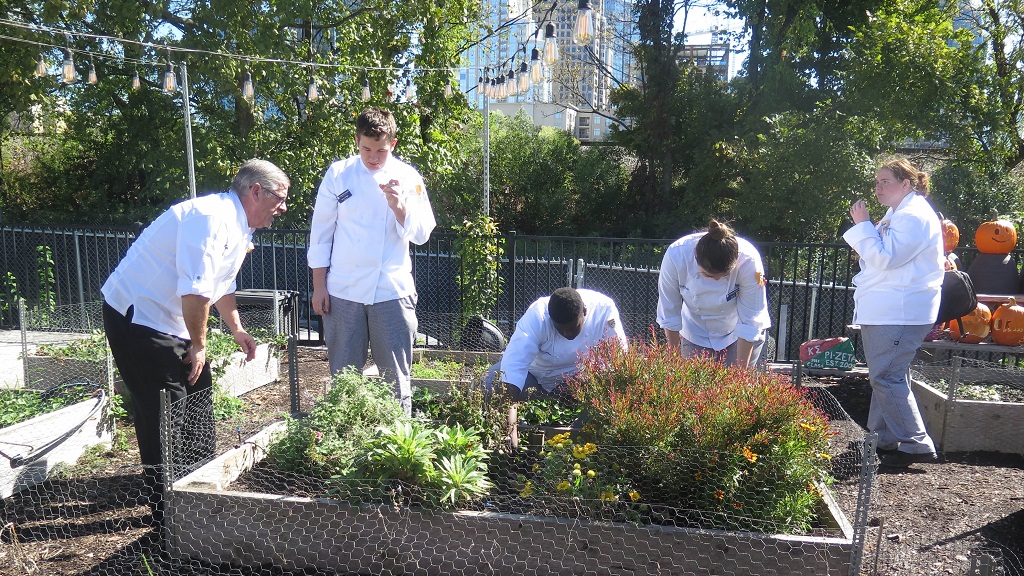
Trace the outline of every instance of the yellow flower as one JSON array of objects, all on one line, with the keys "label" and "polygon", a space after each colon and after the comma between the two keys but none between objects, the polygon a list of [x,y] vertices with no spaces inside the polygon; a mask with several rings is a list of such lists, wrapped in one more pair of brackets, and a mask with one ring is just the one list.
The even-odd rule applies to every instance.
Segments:
[{"label": "yellow flower", "polygon": [[568,481],[564,480],[556,486],[556,490],[561,491],[565,491],[569,489],[570,485]]},{"label": "yellow flower", "polygon": [[530,497],[533,493],[532,483],[529,481],[527,481],[524,488],[520,493],[520,497],[526,498]]},{"label": "yellow flower", "polygon": [[561,445],[569,440],[569,433],[562,433],[554,436],[546,442],[547,444],[561,449]]},{"label": "yellow flower", "polygon": [[592,478],[596,477],[597,474],[596,471],[592,470],[587,470],[586,474],[588,478]]},{"label": "yellow flower", "polygon": [[640,495],[636,490],[629,492],[629,495],[630,499],[634,502],[638,501],[640,499]]},{"label": "yellow flower", "polygon": [[829,454],[827,453],[820,453],[819,456],[820,457],[826,460],[831,460],[832,458],[833,457]]},{"label": "yellow flower", "polygon": [[597,451],[597,447],[595,444],[587,442],[583,447],[584,452],[588,455],[591,454],[595,453]]},{"label": "yellow flower", "polygon": [[695,472],[694,475],[695,480],[699,480],[698,481],[702,479],[702,473],[700,472]]},{"label": "yellow flower", "polygon": [[538,471],[540,467],[539,463],[535,463],[534,465],[533,463],[532,470],[533,472],[537,472]]},{"label": "yellow flower", "polygon": [[602,501],[609,502],[614,502],[617,500],[617,496],[613,492],[609,490],[601,491],[599,496]]},{"label": "yellow flower", "polygon": [[809,431],[816,431],[817,429],[816,427],[802,422],[800,422],[799,425],[802,428]]},{"label": "yellow flower", "polygon": [[581,465],[579,463],[575,463],[574,465],[574,469],[577,470],[581,469]]},{"label": "yellow flower", "polygon": [[582,471],[581,470],[577,468],[572,471],[572,475],[575,477],[579,477],[582,475]]},{"label": "yellow flower", "polygon": [[732,504],[732,506],[736,509],[740,509],[743,507],[742,503],[734,501]]},{"label": "yellow flower", "polygon": [[721,490],[716,490],[715,495],[716,498],[720,500],[724,499],[724,492]]},{"label": "yellow flower", "polygon": [[573,456],[577,459],[584,459],[588,454],[585,449],[585,446],[583,447],[577,445],[573,447]]},{"label": "yellow flower", "polygon": [[745,446],[742,451],[743,455],[748,461],[752,463],[757,461],[758,455],[752,452],[749,447]]}]

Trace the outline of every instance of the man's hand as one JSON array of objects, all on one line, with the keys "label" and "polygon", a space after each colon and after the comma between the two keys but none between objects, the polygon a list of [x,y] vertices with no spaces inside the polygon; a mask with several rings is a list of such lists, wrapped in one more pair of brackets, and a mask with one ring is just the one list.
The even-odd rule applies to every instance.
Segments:
[{"label": "man's hand", "polygon": [[207,358],[207,350],[205,346],[197,346],[193,344],[188,349],[186,356],[182,362],[191,366],[188,378],[188,382],[190,386],[195,385],[206,362]]},{"label": "man's hand", "polygon": [[246,353],[246,361],[250,361],[254,359],[256,354],[256,342],[245,330],[239,330],[234,333],[233,336],[234,341],[238,344],[242,352]]},{"label": "man's hand", "polygon": [[326,288],[319,289],[314,287],[312,298],[312,306],[315,313],[319,315],[325,315],[329,313],[330,309],[330,298]]},{"label": "man's hand", "polygon": [[406,207],[397,188],[400,183],[396,180],[392,179],[386,184],[379,185],[386,198],[388,204],[395,215],[399,223],[404,225],[406,214]]}]

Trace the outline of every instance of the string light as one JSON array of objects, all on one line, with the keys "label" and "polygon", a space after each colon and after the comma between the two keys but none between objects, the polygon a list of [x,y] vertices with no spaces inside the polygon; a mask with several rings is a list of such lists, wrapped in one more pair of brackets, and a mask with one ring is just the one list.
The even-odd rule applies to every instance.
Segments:
[{"label": "string light", "polygon": [[317,83],[315,78],[311,77],[311,78],[307,93],[307,101],[311,102],[315,101],[319,98],[318,91]]},{"label": "string light", "polygon": [[47,69],[44,57],[42,53],[39,54],[35,74],[36,77],[43,77],[47,75]]},{"label": "string light", "polygon": [[175,91],[177,87],[176,77],[171,64],[169,60],[166,66],[166,70],[163,79],[163,91],[166,93],[171,93]]},{"label": "string light", "polygon": [[252,102],[254,98],[254,89],[251,74],[250,72],[246,71],[244,78],[242,90],[242,95],[245,100],[249,102]]},{"label": "string light", "polygon": [[549,66],[554,65],[558,59],[558,48],[555,36],[555,27],[553,23],[548,23],[545,28],[544,61]]},{"label": "string light", "polygon": [[579,11],[575,23],[573,37],[573,42],[579,45],[585,45],[590,44],[594,36],[594,18],[590,0],[579,0],[578,5]]},{"label": "string light", "polygon": [[443,92],[443,96],[446,98],[451,98],[453,93],[452,81],[450,79],[445,85]]},{"label": "string light", "polygon": [[90,67],[88,75],[88,84],[92,85],[96,85],[98,83],[98,79],[96,70],[93,62],[90,58]]},{"label": "string light", "polygon": [[138,90],[141,86],[141,81],[136,67],[133,75],[131,83],[131,88],[134,90]]},{"label": "string light", "polygon": [[62,80],[65,84],[73,84],[77,79],[77,74],[70,49],[65,49],[65,58],[63,63]]},{"label": "string light", "polygon": [[541,59],[540,52],[537,48],[533,48],[531,55],[531,78],[534,83],[540,83],[543,79],[543,64]]},{"label": "string light", "polygon": [[509,97],[513,96],[517,93],[518,85],[515,79],[515,75],[514,70],[510,69],[507,76],[508,80],[508,86],[506,90],[506,96]]},{"label": "string light", "polygon": [[370,86],[368,78],[364,78],[361,96],[362,101],[366,102],[370,100],[371,97]]},{"label": "string light", "polygon": [[526,62],[522,62],[520,66],[519,79],[519,93],[526,93],[530,88],[531,84],[531,80],[529,72],[529,67]]}]

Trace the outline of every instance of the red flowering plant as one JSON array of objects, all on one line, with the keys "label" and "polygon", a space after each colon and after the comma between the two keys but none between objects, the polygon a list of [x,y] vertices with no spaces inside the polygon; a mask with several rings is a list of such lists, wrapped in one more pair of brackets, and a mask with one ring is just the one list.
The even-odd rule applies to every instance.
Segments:
[{"label": "red flowering plant", "polygon": [[601,343],[580,360],[580,371],[569,383],[570,390],[583,404],[590,419],[586,429],[594,434],[597,446],[616,454],[632,488],[642,495],[644,519],[656,523],[762,531],[797,532],[809,530],[822,495],[821,487],[829,482],[830,456],[828,449],[830,434],[828,418],[812,404],[805,391],[779,375],[725,366],[711,357],[682,358],[677,351],[653,339],[631,343],[628,352],[611,342]]}]

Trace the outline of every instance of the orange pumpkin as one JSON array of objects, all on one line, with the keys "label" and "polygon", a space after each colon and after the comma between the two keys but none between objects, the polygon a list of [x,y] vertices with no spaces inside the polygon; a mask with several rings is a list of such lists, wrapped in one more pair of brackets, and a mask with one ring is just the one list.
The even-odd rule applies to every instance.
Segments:
[{"label": "orange pumpkin", "polygon": [[947,219],[941,219],[941,225],[944,248],[944,252],[948,253],[954,250],[958,246],[960,235],[957,226],[951,221]]},{"label": "orange pumpkin", "polygon": [[1017,241],[1017,233],[1013,223],[1008,220],[996,219],[981,224],[975,234],[975,243],[980,253],[989,254],[1008,254],[1014,249]]},{"label": "orange pumpkin", "polygon": [[991,311],[986,305],[979,303],[976,309],[966,316],[961,319],[965,333],[961,336],[957,320],[949,321],[950,331],[950,336],[954,341],[966,343],[980,343],[988,336],[991,330],[990,324],[992,317]]},{"label": "orange pumpkin", "polygon": [[999,306],[992,314],[992,339],[995,343],[1007,346],[1019,346],[1024,345],[1024,307],[1017,305],[1015,298],[1010,297],[1007,302]]}]

